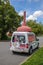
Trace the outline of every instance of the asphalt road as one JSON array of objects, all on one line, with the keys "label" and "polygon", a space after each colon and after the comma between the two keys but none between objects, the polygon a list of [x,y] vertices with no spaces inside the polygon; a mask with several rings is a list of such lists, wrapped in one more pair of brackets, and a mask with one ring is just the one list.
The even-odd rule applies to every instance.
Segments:
[{"label": "asphalt road", "polygon": [[[10,50],[9,51],[10,45],[9,47],[10,42],[0,42],[0,65],[18,65],[29,56],[25,55],[27,54],[15,53],[14,56]],[[43,37],[39,37],[40,47],[42,47],[43,45]]]},{"label": "asphalt road", "polygon": [[43,37],[38,37],[40,45],[38,46],[43,47]]}]

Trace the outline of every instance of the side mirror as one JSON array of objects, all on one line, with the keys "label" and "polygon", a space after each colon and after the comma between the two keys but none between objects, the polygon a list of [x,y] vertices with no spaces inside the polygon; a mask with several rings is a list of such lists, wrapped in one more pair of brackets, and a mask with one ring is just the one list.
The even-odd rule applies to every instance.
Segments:
[{"label": "side mirror", "polygon": [[36,41],[39,41],[38,37],[37,39],[36,37]]}]

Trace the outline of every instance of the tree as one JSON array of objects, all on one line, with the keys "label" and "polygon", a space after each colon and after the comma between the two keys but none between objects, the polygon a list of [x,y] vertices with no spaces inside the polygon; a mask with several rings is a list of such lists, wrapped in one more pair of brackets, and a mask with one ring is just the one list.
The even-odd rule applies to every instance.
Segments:
[{"label": "tree", "polygon": [[[10,4],[9,0],[2,0],[4,1],[1,0],[0,3],[1,3],[0,6],[0,38],[2,41],[5,37],[6,40],[7,36],[6,38],[6,33],[9,31],[13,31],[11,30],[15,31],[18,26],[20,25],[20,21],[22,20],[22,17],[19,16],[17,12],[16,12],[14,7],[10,5]],[[5,2],[6,2],[6,3],[5,4]]]},{"label": "tree", "polygon": [[35,21],[31,20],[27,22],[27,25],[31,27],[33,32],[37,35],[39,35],[43,34],[43,25],[39,23],[38,23]]}]

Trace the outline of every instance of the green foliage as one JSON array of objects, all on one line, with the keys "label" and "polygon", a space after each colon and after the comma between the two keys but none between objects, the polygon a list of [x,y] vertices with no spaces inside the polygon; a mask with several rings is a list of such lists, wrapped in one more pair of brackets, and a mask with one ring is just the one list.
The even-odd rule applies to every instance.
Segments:
[{"label": "green foliage", "polygon": [[43,47],[41,48],[34,53],[31,57],[31,58],[27,60],[27,61],[22,64],[23,65],[43,65]]},{"label": "green foliage", "polygon": [[[9,0],[0,0],[0,40],[8,39],[7,38],[6,34],[9,30],[11,32],[16,30],[19,25],[20,27],[20,21],[22,21],[23,17],[20,17],[17,12],[16,12],[14,7],[10,5],[10,4]],[[39,34],[43,34],[43,25],[39,23],[39,24],[35,22],[37,21],[31,21],[31,20],[27,22],[27,25],[31,27],[33,32],[37,35]]]},{"label": "green foliage", "polygon": [[[0,0],[0,39],[2,40],[6,39],[7,36],[6,35],[7,32],[10,31],[15,31],[18,26],[20,25],[20,21],[22,20],[22,16],[21,18],[15,10],[14,7],[10,5],[9,0]],[[5,2],[6,2],[6,3],[5,4]]]},{"label": "green foliage", "polygon": [[43,34],[43,24],[38,23],[35,21],[30,20],[30,21],[27,22],[27,25],[31,27],[33,32],[37,35],[39,35]]}]

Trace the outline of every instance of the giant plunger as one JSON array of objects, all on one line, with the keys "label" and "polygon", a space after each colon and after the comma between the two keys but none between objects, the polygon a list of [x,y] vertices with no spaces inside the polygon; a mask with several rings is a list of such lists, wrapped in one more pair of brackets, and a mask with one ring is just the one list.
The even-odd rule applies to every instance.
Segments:
[{"label": "giant plunger", "polygon": [[29,28],[26,24],[26,11],[24,11],[23,21],[22,26],[21,26],[17,28],[17,32],[31,32],[32,31],[30,26]]}]

